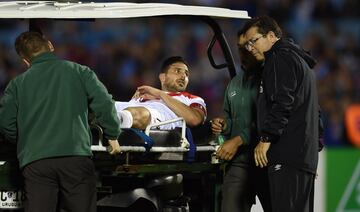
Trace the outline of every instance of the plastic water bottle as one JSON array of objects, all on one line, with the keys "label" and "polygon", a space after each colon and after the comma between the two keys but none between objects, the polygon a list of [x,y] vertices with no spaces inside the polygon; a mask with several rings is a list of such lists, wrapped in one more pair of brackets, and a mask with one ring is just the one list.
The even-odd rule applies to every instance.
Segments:
[{"label": "plastic water bottle", "polygon": [[225,139],[223,135],[220,134],[216,136],[216,141],[218,145],[223,145],[225,140]]},{"label": "plastic water bottle", "polygon": [[212,155],[212,161],[211,159],[212,164],[215,164],[221,162],[221,160],[220,160],[216,157],[216,153],[220,146],[224,144],[225,138],[223,135],[220,134],[216,136],[215,139],[215,140],[217,144],[215,148],[215,152]]}]

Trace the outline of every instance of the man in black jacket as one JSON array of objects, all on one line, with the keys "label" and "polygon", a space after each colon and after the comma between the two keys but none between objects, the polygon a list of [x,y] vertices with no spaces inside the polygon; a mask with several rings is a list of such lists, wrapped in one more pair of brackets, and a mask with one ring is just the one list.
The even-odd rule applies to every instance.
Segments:
[{"label": "man in black jacket", "polygon": [[269,17],[264,16],[250,20],[245,26],[245,34],[247,42],[245,46],[258,60],[264,62],[262,81],[260,85],[257,107],[258,115],[258,127],[260,140],[254,151],[255,162],[257,166],[268,167],[268,174],[272,207],[274,212],[306,212],[313,211],[314,183],[318,161],[319,139],[319,110],[315,74],[312,69],[315,65],[315,60],[306,52],[289,39],[282,38],[282,32],[276,21]]}]

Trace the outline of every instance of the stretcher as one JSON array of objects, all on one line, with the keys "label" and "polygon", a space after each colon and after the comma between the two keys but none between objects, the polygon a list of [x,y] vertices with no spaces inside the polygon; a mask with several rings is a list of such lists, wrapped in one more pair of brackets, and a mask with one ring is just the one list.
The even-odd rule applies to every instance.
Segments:
[{"label": "stretcher", "polygon": [[[126,208],[132,205],[136,205],[138,200],[145,200],[152,205],[155,211],[164,210],[164,207],[174,207],[183,208],[185,212],[190,199],[184,190],[184,179],[191,175],[193,179],[196,174],[199,182],[204,181],[212,174],[214,175],[213,184],[216,180],[216,176],[220,173],[220,162],[215,157],[215,152],[218,146],[214,139],[208,122],[198,128],[190,129],[186,127],[185,121],[181,118],[171,120],[150,125],[143,131],[132,129],[123,129],[121,134],[118,139],[121,147],[122,154],[116,156],[112,156],[107,153],[106,141],[104,141],[101,127],[95,124],[92,125],[93,142],[92,149],[94,156],[93,160],[100,177],[99,181],[101,184],[98,189],[103,193],[98,202],[98,206],[105,208]],[[158,130],[159,126],[178,121],[182,121],[182,127],[171,130]],[[121,185],[124,181],[134,186]],[[201,182],[208,187],[208,182]],[[129,197],[124,199],[125,196]]]},{"label": "stretcher", "polygon": [[[180,117],[175,119],[165,121],[151,124],[143,131],[132,129],[122,129],[122,133],[118,139],[123,153],[128,154],[132,152],[165,153],[178,153],[187,154],[192,151],[201,152],[208,152],[212,155],[217,148],[217,144],[214,141],[208,125],[204,125],[199,128],[191,130],[192,129],[187,128],[184,119]],[[93,133],[93,144],[91,147],[92,151],[97,152],[106,152],[108,151],[107,147],[103,145],[103,133],[101,127],[97,125],[92,125]],[[159,130],[158,127],[164,125],[174,122],[182,122],[182,127],[171,130]],[[194,142],[193,134],[194,132],[198,142]],[[190,142],[188,141],[190,136]]]}]

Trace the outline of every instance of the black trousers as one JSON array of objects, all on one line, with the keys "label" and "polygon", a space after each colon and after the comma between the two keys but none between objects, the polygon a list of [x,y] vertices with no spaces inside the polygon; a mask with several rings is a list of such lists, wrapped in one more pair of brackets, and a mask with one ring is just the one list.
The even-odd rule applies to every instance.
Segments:
[{"label": "black trousers", "polygon": [[314,186],[315,174],[302,170],[292,167],[280,164],[268,166],[268,170],[270,189],[271,201],[273,212],[313,212],[314,202]]},{"label": "black trousers", "polygon": [[24,205],[25,212],[77,212],[96,212],[96,181],[94,164],[89,157],[75,156],[73,157],[63,157],[43,159],[34,162],[24,167],[23,172],[25,187],[24,187],[26,198]]},{"label": "black trousers", "polygon": [[253,166],[252,171],[252,182],[254,189],[254,191],[256,195],[260,201],[264,212],[272,212],[269,183],[268,178],[268,172],[267,168],[262,168]]},{"label": "black trousers", "polygon": [[266,169],[262,169],[255,167],[250,166],[232,165],[228,165],[224,178],[224,181],[222,187],[222,195],[221,212],[250,212],[252,206],[255,202],[255,196],[257,195],[261,203],[264,212],[271,212],[270,198],[268,181]]}]

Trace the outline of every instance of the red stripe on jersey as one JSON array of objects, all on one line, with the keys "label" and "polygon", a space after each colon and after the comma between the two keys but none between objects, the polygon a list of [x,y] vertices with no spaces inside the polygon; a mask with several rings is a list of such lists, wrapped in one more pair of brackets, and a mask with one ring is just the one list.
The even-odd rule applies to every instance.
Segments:
[{"label": "red stripe on jersey", "polygon": [[203,105],[202,105],[198,103],[193,103],[189,105],[191,106],[189,107],[193,108],[197,108],[201,109],[204,113],[205,117],[207,116],[207,112]]}]

